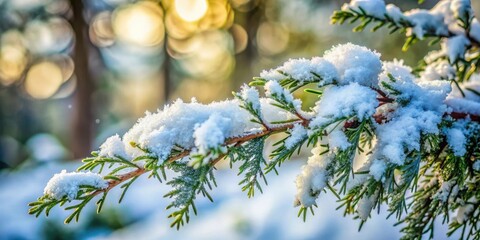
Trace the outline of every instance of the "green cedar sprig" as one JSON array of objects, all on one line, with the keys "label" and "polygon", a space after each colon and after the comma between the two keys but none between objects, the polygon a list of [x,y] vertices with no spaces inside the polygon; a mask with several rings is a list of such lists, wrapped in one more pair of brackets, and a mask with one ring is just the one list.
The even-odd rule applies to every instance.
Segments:
[{"label": "green cedar sprig", "polygon": [[196,169],[185,163],[172,162],[167,166],[172,170],[179,173],[179,175],[166,183],[174,189],[163,196],[174,200],[167,206],[167,209],[175,208],[175,210],[167,216],[172,219],[171,227],[176,227],[178,229],[182,226],[190,221],[191,211],[196,215],[197,211],[195,204],[195,200],[198,194],[201,194],[213,202],[213,199],[208,191],[212,189],[216,184],[213,172],[213,167],[209,165],[202,166]]},{"label": "green cedar sprig", "polygon": [[244,144],[243,145],[231,147],[228,156],[231,161],[231,167],[233,163],[240,163],[238,175],[242,175],[242,179],[239,183],[242,187],[242,191],[246,191],[249,198],[255,196],[255,188],[262,193],[264,193],[261,186],[260,179],[263,180],[264,184],[267,185],[267,181],[263,168],[268,164],[263,155],[264,153],[264,146],[266,137],[260,137]]}]

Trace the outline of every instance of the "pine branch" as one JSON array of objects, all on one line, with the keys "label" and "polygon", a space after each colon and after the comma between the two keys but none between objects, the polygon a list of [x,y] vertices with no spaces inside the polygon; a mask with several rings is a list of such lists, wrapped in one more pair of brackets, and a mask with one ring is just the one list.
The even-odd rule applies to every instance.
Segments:
[{"label": "pine branch", "polygon": [[196,216],[197,212],[194,201],[199,193],[206,197],[213,202],[213,200],[208,191],[212,189],[212,186],[216,186],[213,173],[212,172],[213,170],[211,166],[205,166],[195,169],[189,166],[185,163],[171,163],[168,168],[180,173],[180,175],[166,183],[174,188],[163,197],[173,198],[173,202],[167,206],[167,209],[173,208],[177,209],[167,217],[174,219],[169,227],[176,227],[178,229],[190,220],[190,211],[192,211]]},{"label": "pine branch", "polygon": [[[67,219],[70,221],[77,218],[84,205],[98,195],[103,194],[104,197],[100,199],[98,205],[100,210],[103,203],[103,199],[109,191],[121,184],[124,191],[119,201],[121,201],[126,191],[133,182],[140,176],[148,172],[153,177],[159,180],[166,179],[164,171],[165,167],[175,163],[175,161],[185,158],[191,154],[191,150],[186,149],[173,153],[170,158],[166,160],[164,164],[158,164],[158,159],[150,156],[146,150],[143,150],[146,154],[135,159],[131,162],[118,157],[112,158],[98,157],[96,153],[91,154],[95,157],[84,159],[85,164],[78,170],[92,170],[96,168],[100,168],[100,173],[106,165],[112,170],[104,177],[108,182],[108,186],[103,189],[91,189],[78,195],[82,203],[67,208],[75,211]],[[242,136],[230,138],[225,141],[224,146],[239,146],[244,148],[248,148],[255,145],[247,145],[252,141],[257,144],[262,143],[264,138],[276,133],[285,131],[292,128],[299,123],[304,126],[309,126],[309,120],[305,119],[301,119],[296,121],[272,126],[267,129],[246,134]],[[248,164],[242,167],[247,175],[244,176],[255,179],[252,181],[245,180],[240,184],[245,184],[243,189],[248,191],[248,196],[253,196],[254,192],[254,186],[260,189],[260,185],[258,182],[258,176],[264,178],[263,174],[259,167],[263,163],[260,155],[253,156],[253,165]],[[302,139],[292,148],[287,149],[284,145],[284,140],[278,142],[279,146],[272,154],[273,160],[266,165],[265,173],[275,170],[279,166],[287,159],[291,157],[295,151],[299,151],[302,144],[308,139]],[[343,176],[337,179],[337,183],[342,182],[342,191],[345,191],[346,182],[348,181],[351,167],[351,159],[354,149],[358,148],[359,135],[361,131],[353,131],[353,135],[349,135],[350,140],[355,142],[355,147],[338,155],[344,160],[345,164],[341,164],[340,168]],[[49,209],[57,205],[63,205],[70,201],[66,199],[57,200],[43,196],[36,202],[32,203],[30,213],[37,216],[44,211],[48,214]],[[462,119],[468,117],[474,121],[479,121],[480,117],[478,116],[453,112],[445,116],[452,117],[454,119]],[[344,123],[346,129],[362,129],[362,124],[351,120]],[[318,131],[319,135],[314,135],[309,138],[308,144],[315,144],[317,138],[323,134],[323,131]],[[389,98],[377,88],[376,90],[385,102],[392,102],[395,100]],[[228,153],[220,155],[210,163],[212,167]],[[373,118],[380,124],[384,121],[384,116],[378,115]],[[146,161],[143,167],[133,163],[137,161]],[[130,168],[134,168],[134,170],[121,174],[117,173]],[[343,153],[346,157],[341,157]],[[241,145],[247,143],[244,147]]]},{"label": "pine branch", "polygon": [[242,191],[246,191],[249,198],[254,196],[256,188],[262,193],[263,193],[259,179],[262,178],[266,186],[267,182],[265,175],[263,171],[263,166],[268,164],[263,156],[264,144],[266,137],[260,137],[253,140],[242,145],[232,147],[229,152],[228,156],[232,163],[241,162],[238,175],[243,175],[243,179],[239,183],[242,187]]},{"label": "pine branch", "polygon": [[[342,10],[334,11],[331,17],[331,24],[344,24],[347,20],[351,24],[358,21],[362,22],[356,27],[352,29],[355,32],[359,32],[364,30],[368,26],[373,23],[377,23],[372,29],[372,33],[386,26],[389,31],[389,35],[400,30],[414,27],[414,25],[408,21],[402,19],[398,22],[394,21],[388,14],[384,14],[384,18],[380,18],[367,13],[364,9],[360,7],[359,10],[350,9],[346,10]],[[445,38],[450,38],[457,35],[457,34],[448,30],[448,34],[443,34],[435,32],[427,32],[424,37]],[[409,36],[406,41],[402,49],[406,50],[419,39],[415,36]],[[480,47],[480,42],[470,36],[470,34],[467,34],[467,37],[472,44],[477,47]],[[464,24],[460,26],[469,30],[469,24],[462,23]]]}]

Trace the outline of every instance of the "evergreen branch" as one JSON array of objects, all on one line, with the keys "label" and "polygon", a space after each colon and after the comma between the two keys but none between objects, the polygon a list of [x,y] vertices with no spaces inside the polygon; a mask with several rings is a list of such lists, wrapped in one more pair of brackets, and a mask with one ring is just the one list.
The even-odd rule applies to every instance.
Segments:
[{"label": "evergreen branch", "polygon": [[[165,167],[169,167],[177,161],[191,155],[191,149],[173,150],[171,156],[165,161],[160,164],[157,158],[152,156],[148,150],[140,148],[137,143],[131,144],[146,153],[130,161],[119,157],[99,157],[96,152],[92,153],[93,157],[84,159],[84,164],[78,170],[92,170],[100,167],[99,173],[106,166],[112,170],[104,178],[108,184],[105,189],[89,189],[78,194],[77,200],[81,203],[66,208],[74,210],[67,220],[71,220],[78,217],[85,204],[98,195],[104,194],[97,204],[100,211],[107,193],[120,184],[124,191],[119,200],[121,201],[125,193],[133,182],[140,176],[146,173],[159,180],[166,179],[165,172]],[[271,154],[272,160],[266,164],[259,151],[241,166],[241,173],[245,173],[246,180],[241,182],[243,190],[248,190],[248,195],[253,196],[255,187],[262,191],[257,177],[264,178],[261,168],[262,164],[266,165],[265,173],[275,170],[287,159],[291,158],[294,152],[300,150],[303,143],[308,140],[307,145],[315,144],[324,133],[324,130],[319,130],[308,138],[302,139],[291,148],[286,148],[284,144],[285,139],[278,142],[278,147]],[[341,173],[336,183],[342,182],[341,192],[345,191],[347,181],[351,172],[351,159],[356,150],[362,151],[360,144],[364,145],[370,143],[365,138],[372,135],[365,121],[361,122],[351,120],[344,123],[345,131],[350,142],[355,143],[346,151],[341,151],[338,156],[340,160],[336,169]],[[306,119],[300,119],[296,121],[273,125],[260,131],[249,132],[244,135],[227,139],[224,143],[224,147],[232,146],[230,150],[240,147],[246,149],[254,146],[259,147],[265,138],[275,133],[284,132],[298,124],[308,127],[310,120]],[[63,205],[70,201],[65,198],[57,200],[44,196],[31,204],[30,213],[37,216],[45,211],[47,215],[49,210],[57,205]],[[480,117],[478,116],[453,112],[445,116],[455,119],[469,118],[475,121],[480,121]],[[210,166],[213,166],[224,157],[227,152],[218,152],[218,157],[211,162]],[[375,89],[386,102],[394,102],[386,94],[379,90]],[[385,120],[382,115],[374,116],[375,121],[380,124]],[[142,167],[134,163],[141,160],[145,163]],[[126,173],[118,174],[126,169],[135,169]],[[346,119],[340,119],[332,123],[337,123]],[[455,166],[446,168],[454,170]],[[247,159],[246,155],[240,159]],[[182,223],[177,221],[176,226]]]},{"label": "evergreen branch", "polygon": [[174,219],[169,227],[176,227],[178,229],[190,220],[190,210],[196,215],[197,211],[194,201],[197,194],[201,193],[211,201],[214,202],[207,190],[212,188],[211,180],[216,187],[216,184],[213,178],[212,167],[208,165],[195,169],[189,166],[185,163],[171,163],[168,168],[180,173],[180,175],[166,183],[174,188],[163,197],[173,198],[173,202],[167,206],[167,209],[174,208],[178,208],[167,217]]},{"label": "evergreen branch", "polygon": [[256,187],[262,194],[263,192],[259,180],[261,177],[266,185],[267,181],[264,173],[263,172],[263,166],[268,164],[263,156],[264,144],[266,137],[260,137],[237,147],[233,146],[230,150],[228,155],[232,162],[241,162],[238,175],[243,175],[243,179],[239,183],[239,185],[242,185],[242,191],[246,191],[249,198],[254,196]]},{"label": "evergreen branch", "polygon": [[286,138],[282,140],[273,145],[279,145],[270,155],[271,160],[270,160],[265,168],[265,173],[269,173],[273,170],[277,173],[276,167],[280,167],[288,158],[289,160],[296,151],[297,155],[301,149],[302,146],[308,138],[306,136],[300,140],[293,145],[292,147],[288,148],[285,146],[285,142]]},{"label": "evergreen branch", "polygon": [[398,185],[393,178],[391,181],[389,192],[390,197],[391,201],[389,204],[389,217],[394,214],[398,220],[400,220],[404,212],[407,213],[407,208],[406,195],[410,189],[413,193],[416,189],[419,176],[420,165],[422,157],[418,152],[413,151],[408,155],[406,160],[406,164],[398,168],[401,175],[401,179]]},{"label": "evergreen branch", "polygon": [[353,171],[353,159],[357,151],[363,152],[361,145],[362,140],[369,143],[372,141],[373,136],[368,133],[370,127],[371,129],[371,120],[365,119],[356,127],[346,128],[345,133],[350,144],[352,144],[344,150],[339,151],[336,156],[336,160],[337,159],[334,172],[336,173],[336,179],[334,185],[341,184],[339,193],[345,193],[347,189],[347,184]]},{"label": "evergreen branch", "polygon": [[[387,14],[384,15],[384,18],[380,18],[372,15],[368,13],[360,7],[359,10],[350,9],[346,10],[342,10],[334,11],[331,17],[331,24],[344,24],[347,20],[350,23],[354,23],[360,19],[361,24],[356,27],[352,30],[355,32],[363,31],[366,27],[372,23],[378,24],[372,28],[372,32],[374,32],[381,28],[386,26],[390,34],[394,33],[401,29],[405,29],[415,27],[412,23],[405,19],[401,19],[397,22],[395,21]],[[458,35],[455,33],[450,31],[446,34],[439,34],[438,32],[430,31],[424,34],[425,37],[444,38],[448,38]],[[402,49],[407,50],[414,43],[419,39],[414,35],[408,37]],[[477,47],[480,46],[480,42],[470,36],[468,33],[466,36],[472,44]],[[468,25],[464,24],[463,26],[465,29],[469,29]]]},{"label": "evergreen branch", "polygon": [[434,224],[436,217],[440,214],[443,209],[441,201],[434,196],[440,187],[437,180],[431,178],[437,178],[434,176],[427,176],[424,182],[425,184],[423,188],[414,193],[414,198],[409,207],[411,210],[405,218],[399,221],[396,225],[403,224],[407,224],[400,231],[405,234],[401,239],[422,239],[423,234],[428,234],[428,239],[433,239],[434,235]]}]

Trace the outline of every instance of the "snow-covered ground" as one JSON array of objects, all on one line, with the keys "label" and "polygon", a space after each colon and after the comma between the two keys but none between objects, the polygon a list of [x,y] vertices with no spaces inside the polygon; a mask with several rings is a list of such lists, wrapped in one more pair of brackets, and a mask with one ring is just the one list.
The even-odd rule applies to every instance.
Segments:
[{"label": "snow-covered ground", "polygon": [[[386,213],[375,214],[364,226],[361,232],[357,232],[358,222],[349,217],[344,218],[341,210],[336,210],[337,203],[331,194],[321,196],[318,200],[318,206],[313,217],[309,216],[305,224],[297,215],[298,208],[294,208],[292,203],[296,189],[294,180],[300,169],[301,161],[292,161],[281,167],[279,176],[269,175],[269,187],[264,187],[264,194],[258,194],[250,200],[237,184],[239,179],[234,172],[227,169],[218,171],[217,178],[218,187],[213,191],[214,204],[200,196],[197,204],[199,215],[192,217],[190,223],[178,231],[169,227],[168,213],[165,209],[168,201],[162,197],[168,190],[165,185],[155,180],[141,179],[132,185],[123,202],[119,206],[117,202],[119,191],[113,191],[103,209],[119,208],[122,222],[135,222],[117,231],[105,229],[91,229],[85,232],[86,221],[94,212],[93,202],[81,217],[81,221],[64,227],[69,230],[83,231],[79,238],[84,239],[140,239],[176,239],[353,239],[396,239],[400,238],[399,227],[393,227],[395,219],[386,219]],[[42,239],[46,220],[57,223],[53,226],[62,226],[67,212],[55,208],[47,219],[43,215],[38,218],[28,215],[28,202],[34,201],[36,197],[40,196],[47,181],[53,174],[63,169],[72,170],[76,168],[78,163],[63,164],[57,163],[48,163],[35,168],[9,173],[0,174],[0,239]],[[444,235],[444,227],[438,227],[438,239],[442,239]]]}]

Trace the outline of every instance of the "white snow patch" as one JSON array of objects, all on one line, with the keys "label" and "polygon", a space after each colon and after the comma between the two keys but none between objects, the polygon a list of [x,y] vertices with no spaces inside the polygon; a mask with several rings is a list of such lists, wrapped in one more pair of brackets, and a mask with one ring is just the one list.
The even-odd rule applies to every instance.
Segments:
[{"label": "white snow patch", "polygon": [[259,93],[257,89],[249,86],[245,84],[241,87],[241,93],[240,91],[241,97],[245,102],[246,102],[251,104],[253,109],[258,112],[260,112],[261,108]]},{"label": "white snow patch", "polygon": [[376,98],[377,93],[371,89],[360,85],[356,82],[343,86],[335,86],[327,87],[323,93],[321,100],[314,106],[315,118],[311,120],[310,127],[312,128],[324,126],[334,120],[344,117],[356,117],[360,120],[368,118],[375,113],[375,109],[378,105],[378,102]]},{"label": "white snow patch", "polygon": [[348,140],[344,132],[339,129],[336,129],[334,130],[328,134],[328,143],[330,150],[335,150],[337,149],[344,150],[351,146],[351,144]]},{"label": "white snow patch", "polygon": [[452,63],[456,62],[459,59],[464,59],[467,48],[471,44],[467,37],[463,35],[458,35],[445,39],[447,40],[442,43],[442,48],[445,49],[445,50],[450,61]]},{"label": "white snow patch", "polygon": [[379,160],[374,160],[372,164],[369,169],[369,172],[370,174],[375,180],[380,181],[382,180],[384,174],[387,167],[385,161]]},{"label": "white snow patch", "polygon": [[470,36],[471,37],[478,42],[480,42],[480,24],[477,18],[474,18],[471,23],[470,30],[469,34]]},{"label": "white snow patch", "polygon": [[454,68],[448,61],[444,60],[439,60],[441,61],[436,61],[431,63],[427,65],[424,71],[420,74],[421,78],[421,81],[442,80],[449,80],[454,79],[456,75],[456,71]]},{"label": "white snow patch", "polygon": [[473,164],[473,166],[472,166],[475,171],[480,171],[480,160],[476,160]]},{"label": "white snow patch", "polygon": [[461,156],[465,155],[466,151],[466,144],[467,140],[464,134],[461,129],[455,128],[449,128],[451,129],[446,129],[445,132],[449,146],[453,151],[456,156]]},{"label": "white snow patch", "polygon": [[335,66],[340,76],[339,85],[346,85],[350,83],[355,82],[361,85],[372,87],[376,87],[378,83],[378,76],[382,68],[382,64],[380,60],[380,54],[365,47],[348,43],[335,46],[324,53],[324,58]]},{"label": "white snow patch", "polygon": [[115,135],[110,137],[100,146],[100,150],[98,154],[98,155],[102,157],[108,157],[113,158],[118,157],[126,159],[130,158],[126,152],[124,143],[122,141],[118,134]]},{"label": "white snow patch", "polygon": [[429,34],[437,36],[444,36],[448,35],[448,28],[444,21],[444,15],[440,13],[430,12],[426,10],[422,9],[414,9],[404,13],[405,17],[413,26],[407,33],[409,35],[413,34],[420,39],[423,39],[425,35]]},{"label": "white snow patch", "polygon": [[76,198],[81,185],[85,185],[93,187],[97,189],[104,189],[108,187],[108,182],[104,180],[102,176],[98,174],[90,172],[72,172],[68,173],[66,170],[62,170],[61,172],[54,175],[48,182],[44,190],[44,194],[58,200],[66,196],[70,201]]},{"label": "white snow patch", "polygon": [[[126,147],[127,153],[133,157],[140,155],[145,154],[139,150],[130,146],[130,141],[138,144],[141,148],[149,150],[153,154],[161,160],[165,160],[169,155],[174,146],[178,146],[185,149],[192,149],[195,145],[194,130],[207,121],[214,114],[218,115],[209,121],[223,119],[219,122],[229,122],[229,127],[223,125],[223,139],[238,136],[259,127],[259,125],[250,122],[251,115],[245,109],[241,108],[239,100],[229,100],[221,102],[216,102],[206,105],[195,102],[185,103],[180,100],[176,100],[173,104],[166,106],[163,110],[153,114],[147,112],[146,116],[138,121],[123,137],[123,141]],[[202,134],[197,134],[201,138]],[[205,128],[210,125],[206,124]]]},{"label": "white snow patch", "polygon": [[[281,66],[270,70],[263,70],[259,76],[267,80],[275,81],[279,81],[290,77],[302,83],[304,82],[319,81],[319,85],[329,84],[338,79],[338,75],[334,65],[322,58],[318,57],[315,57],[311,59],[299,58],[301,59],[290,59]],[[322,78],[320,80],[316,75],[320,76]]]},{"label": "white snow patch", "polygon": [[302,103],[300,99],[299,99],[294,98],[290,91],[284,88],[276,81],[271,80],[266,83],[264,87],[265,89],[265,95],[267,96],[268,100],[271,104],[275,104],[277,102],[273,99],[276,98],[282,99],[288,103],[292,104],[295,109],[296,112],[306,117],[307,114],[302,111]]},{"label": "white snow patch", "polygon": [[457,212],[456,221],[461,224],[463,224],[469,218],[471,214],[475,209],[474,205],[472,204],[466,204],[458,208]]},{"label": "white snow patch", "polygon": [[374,195],[367,197],[365,196],[361,199],[359,201],[357,205],[357,209],[356,210],[360,218],[364,221],[366,221],[368,218],[374,206],[375,202],[377,198],[375,194]]},{"label": "white snow patch", "polygon": [[456,18],[463,19],[461,20],[468,21],[473,15],[474,17],[473,11],[471,7],[471,3],[470,0],[452,0],[451,3],[450,8]]},{"label": "white snow patch", "polygon": [[290,135],[285,141],[284,145],[287,149],[291,149],[292,148],[299,142],[307,136],[307,130],[300,124],[295,124],[293,128],[289,130]]},{"label": "white snow patch", "polygon": [[405,17],[402,11],[396,5],[392,4],[388,4],[386,7],[387,14],[395,23],[399,23],[400,21],[405,20]]},{"label": "white snow patch", "polygon": [[330,163],[334,160],[335,156],[334,154],[329,154],[319,155],[324,150],[318,146],[313,148],[311,152],[312,154],[309,158],[307,164],[302,167],[301,173],[297,176],[296,181],[297,192],[295,198],[295,205],[301,205],[305,207],[309,207],[315,204],[316,199],[321,191],[327,186],[327,182],[331,177],[327,170]]},{"label": "white snow patch", "polygon": [[211,149],[215,149],[221,147],[225,140],[227,136],[231,135],[232,128],[231,119],[223,117],[219,114],[213,113],[205,122],[196,125],[193,135],[195,139],[195,145],[198,149],[198,153],[204,155],[208,153]]},{"label": "white snow patch", "polygon": [[451,181],[443,181],[439,189],[435,195],[434,194],[434,198],[436,198],[445,203],[451,199],[455,199],[459,191],[457,183],[453,180],[449,180]]}]

